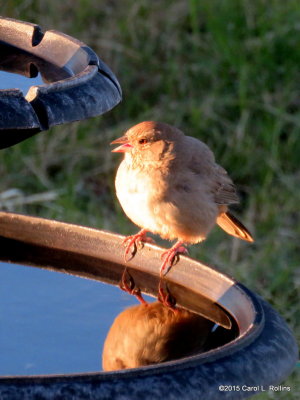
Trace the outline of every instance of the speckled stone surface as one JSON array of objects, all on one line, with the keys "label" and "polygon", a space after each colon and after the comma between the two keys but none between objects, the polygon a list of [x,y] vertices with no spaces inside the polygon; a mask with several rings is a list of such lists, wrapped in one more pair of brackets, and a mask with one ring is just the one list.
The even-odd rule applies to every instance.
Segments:
[{"label": "speckled stone surface", "polygon": [[[279,384],[293,369],[297,360],[298,350],[294,337],[285,322],[269,304],[259,298],[265,314],[265,324],[261,333],[253,342],[229,355],[217,357],[217,351],[214,360],[208,357],[208,361],[201,359],[196,356],[184,359],[179,362],[169,363],[163,365],[109,373],[98,373],[68,376],[19,378],[0,378],[0,400],[27,400],[31,399],[42,400],[84,399],[93,400],[100,399],[137,400],[144,399],[148,400],[153,399],[175,400],[179,399],[194,400],[242,399],[257,394],[259,390],[268,390],[269,386]],[[221,384],[225,390],[218,390]]]}]

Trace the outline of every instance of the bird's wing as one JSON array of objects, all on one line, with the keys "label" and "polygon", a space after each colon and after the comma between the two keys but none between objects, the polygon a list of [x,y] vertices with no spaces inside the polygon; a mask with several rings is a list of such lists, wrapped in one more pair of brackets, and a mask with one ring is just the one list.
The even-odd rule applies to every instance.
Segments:
[{"label": "bird's wing", "polygon": [[191,149],[190,155],[188,163],[188,168],[197,175],[205,182],[213,197],[216,204],[223,205],[227,205],[240,202],[236,192],[236,188],[231,179],[228,175],[225,169],[218,165],[215,161],[214,155],[207,145],[197,139],[189,137],[190,144],[188,149]]},{"label": "bird's wing", "polygon": [[224,168],[223,168],[215,163],[215,174],[214,172],[215,177],[213,189],[213,193],[214,199],[216,203],[222,205],[226,205],[235,203],[239,203],[239,199],[236,190],[235,186]]}]

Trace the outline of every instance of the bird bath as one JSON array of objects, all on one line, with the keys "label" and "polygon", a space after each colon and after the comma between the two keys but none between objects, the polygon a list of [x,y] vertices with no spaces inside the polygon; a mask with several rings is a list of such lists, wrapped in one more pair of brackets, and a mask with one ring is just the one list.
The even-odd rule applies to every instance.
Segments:
[{"label": "bird bath", "polygon": [[[0,381],[0,399],[63,398],[108,399],[173,398],[215,400],[223,398],[240,399],[256,394],[258,390],[267,390],[269,385],[279,383],[291,372],[297,358],[297,347],[292,334],[283,320],[266,302],[233,279],[215,269],[181,255],[180,263],[172,268],[164,279],[167,288],[180,306],[203,316],[219,325],[214,340],[215,345],[207,352],[150,366],[112,372],[92,372],[76,374],[2,377]],[[52,126],[99,115],[111,109],[121,100],[121,90],[116,78],[106,65],[82,42],[56,31],[44,32],[36,25],[0,17],[0,114],[0,148],[8,147]],[[33,266],[118,285],[125,267],[123,256],[122,236],[85,227],[33,217],[4,212],[0,212],[0,261]],[[159,281],[160,257],[164,249],[147,243],[127,265],[130,276],[143,293],[156,297]]]},{"label": "bird bath", "polygon": [[[170,293],[176,298],[178,305],[198,313],[223,326],[224,332],[229,329],[225,343],[216,343],[216,347],[204,353],[141,368],[110,372],[96,372],[77,374],[11,377],[0,378],[0,394],[11,393],[11,399],[16,393],[23,398],[32,398],[38,393],[43,393],[46,398],[53,398],[63,393],[67,396],[75,391],[78,398],[103,399],[108,398],[125,398],[138,399],[143,391],[143,397],[150,399],[160,394],[167,398],[174,398],[174,382],[176,382],[176,392],[180,398],[189,399],[198,398],[202,395],[209,399],[223,398],[222,388],[235,387],[239,389],[230,393],[231,398],[244,398],[257,393],[246,389],[254,386],[258,390],[267,390],[269,385],[278,383],[290,373],[297,359],[297,348],[294,338],[282,318],[263,300],[233,279],[210,267],[182,255],[179,264],[174,266],[165,278]],[[124,268],[122,236],[85,227],[44,219],[10,213],[0,212],[0,260],[6,262],[26,264],[105,282],[115,285],[119,283]],[[157,296],[160,260],[163,249],[153,245],[146,244],[128,264],[130,274],[141,291],[152,296]]]},{"label": "bird bath", "polygon": [[113,108],[121,99],[121,88],[115,76],[90,48],[76,39],[54,30],[43,33],[38,25],[28,23],[0,17],[0,133],[0,149],[13,145],[41,131],[46,130],[53,126],[103,114]]}]

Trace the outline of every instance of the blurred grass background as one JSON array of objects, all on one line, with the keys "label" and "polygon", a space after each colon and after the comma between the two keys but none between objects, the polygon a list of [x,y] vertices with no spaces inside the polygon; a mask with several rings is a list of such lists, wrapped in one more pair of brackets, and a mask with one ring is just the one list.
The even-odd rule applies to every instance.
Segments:
[{"label": "blurred grass background", "polygon": [[[114,194],[114,175],[121,158],[110,153],[109,143],[132,125],[147,119],[163,121],[180,127],[186,134],[197,137],[207,143],[215,153],[217,161],[226,168],[236,184],[241,197],[241,204],[233,210],[255,236],[256,241],[253,246],[234,239],[215,228],[205,243],[191,248],[192,256],[213,265],[230,274],[270,302],[286,320],[299,340],[300,234],[300,166],[300,5],[298,1],[232,0],[228,1],[206,0],[139,0],[70,0],[45,2],[40,0],[6,0],[0,7],[1,15],[37,23],[45,30],[55,29],[80,39],[92,48],[117,76],[123,89],[123,102],[104,116],[52,129],[11,148],[1,151],[0,176],[0,194],[3,209],[106,229],[125,234],[138,231],[123,214]],[[291,386],[291,392],[257,394],[257,399],[300,399],[299,367],[284,383]]]}]

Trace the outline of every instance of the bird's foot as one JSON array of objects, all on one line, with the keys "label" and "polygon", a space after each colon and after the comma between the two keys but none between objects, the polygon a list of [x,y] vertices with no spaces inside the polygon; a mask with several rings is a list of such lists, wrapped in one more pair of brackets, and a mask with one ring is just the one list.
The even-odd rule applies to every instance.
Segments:
[{"label": "bird's foot", "polygon": [[177,243],[168,250],[163,253],[161,257],[164,260],[162,265],[161,266],[160,271],[160,275],[161,277],[165,275],[171,268],[173,266],[174,262],[178,260],[179,253],[180,254],[188,254],[188,250],[183,246],[183,242],[179,241]]},{"label": "bird's foot", "polygon": [[162,303],[165,306],[171,309],[172,311],[177,312],[176,304],[176,300],[171,294],[165,281],[161,278],[159,282],[158,293],[158,301]]},{"label": "bird's foot", "polygon": [[127,270],[127,268],[125,268],[120,282],[119,285],[120,289],[131,295],[133,295],[139,300],[141,304],[148,304],[142,296],[141,291],[139,288],[137,288],[133,279]]},{"label": "bird's foot", "polygon": [[146,229],[142,229],[141,231],[134,235],[126,237],[123,241],[123,244],[126,244],[126,250],[125,248],[124,258],[125,262],[128,262],[133,258],[137,251],[137,249],[142,247],[144,242],[145,243],[155,243],[153,239],[149,237],[145,236],[147,232]]}]

